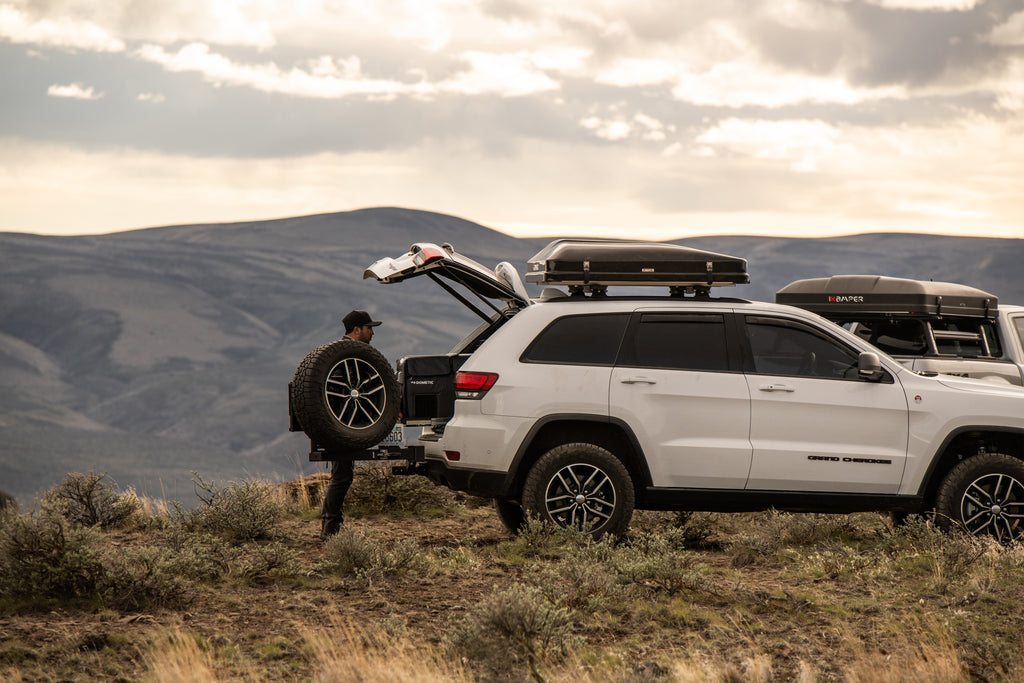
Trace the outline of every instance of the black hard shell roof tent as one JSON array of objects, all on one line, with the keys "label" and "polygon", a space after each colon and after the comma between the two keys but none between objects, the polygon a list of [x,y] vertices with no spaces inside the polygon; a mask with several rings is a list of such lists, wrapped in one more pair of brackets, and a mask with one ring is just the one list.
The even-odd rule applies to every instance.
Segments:
[{"label": "black hard shell roof tent", "polygon": [[915,280],[872,275],[839,275],[830,277],[800,280],[785,286],[776,293],[776,303],[798,306],[833,320],[842,319],[848,314],[851,319],[862,317],[911,316],[996,318],[998,300],[996,296],[975,288],[955,283]]},{"label": "black hard shell roof tent", "polygon": [[528,282],[567,286],[571,295],[604,294],[608,286],[668,286],[672,295],[694,294],[706,296],[712,286],[731,286],[750,283],[745,259],[673,244],[633,241],[561,239],[551,242],[529,260],[525,278]]}]

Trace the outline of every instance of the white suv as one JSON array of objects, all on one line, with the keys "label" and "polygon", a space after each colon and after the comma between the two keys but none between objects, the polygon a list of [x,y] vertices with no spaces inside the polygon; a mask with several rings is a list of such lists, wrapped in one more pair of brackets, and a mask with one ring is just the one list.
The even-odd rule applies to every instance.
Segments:
[{"label": "white suv", "polygon": [[[524,509],[561,525],[587,526],[596,535],[625,532],[634,509],[742,511],[764,509],[825,512],[937,510],[936,520],[1007,541],[1024,537],[1024,390],[949,377],[916,374],[856,336],[810,312],[787,306],[708,296],[712,287],[747,281],[745,260],[669,245],[558,240],[531,259],[527,279],[567,287],[530,299],[512,266],[501,264],[493,272],[442,245],[418,244],[402,257],[377,261],[363,275],[390,283],[425,274],[457,294],[454,283],[488,301],[503,301],[487,311],[460,296],[484,321],[448,355],[406,357],[399,364],[403,421],[426,426],[420,439],[430,477],[451,488],[495,499],[503,521],[514,531],[523,521]],[[670,296],[637,296],[639,285],[669,286]],[[628,296],[608,296],[608,285],[622,285]]]}]

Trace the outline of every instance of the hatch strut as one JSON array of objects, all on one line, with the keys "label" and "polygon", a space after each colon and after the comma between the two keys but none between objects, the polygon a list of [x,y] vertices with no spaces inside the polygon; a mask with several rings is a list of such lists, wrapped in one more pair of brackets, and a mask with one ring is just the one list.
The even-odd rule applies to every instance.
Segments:
[{"label": "hatch strut", "polygon": [[[491,321],[491,317],[481,310],[464,296],[450,285],[445,282],[433,272],[427,272],[426,275],[446,291],[475,313],[485,321]],[[477,295],[480,299],[497,313],[501,314],[501,309],[497,308],[494,304],[478,294]]]}]

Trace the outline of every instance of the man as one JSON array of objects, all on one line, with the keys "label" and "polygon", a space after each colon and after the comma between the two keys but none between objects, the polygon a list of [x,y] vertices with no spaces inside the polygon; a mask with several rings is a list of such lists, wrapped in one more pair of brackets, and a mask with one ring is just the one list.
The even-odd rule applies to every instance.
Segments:
[{"label": "man", "polygon": [[[321,539],[325,540],[338,533],[343,521],[343,505],[345,497],[353,481],[354,465],[352,460],[333,461],[330,480],[324,496],[321,517]],[[379,326],[382,321],[376,321],[364,310],[352,310],[343,319],[345,339],[369,344],[374,334],[374,327]]]}]

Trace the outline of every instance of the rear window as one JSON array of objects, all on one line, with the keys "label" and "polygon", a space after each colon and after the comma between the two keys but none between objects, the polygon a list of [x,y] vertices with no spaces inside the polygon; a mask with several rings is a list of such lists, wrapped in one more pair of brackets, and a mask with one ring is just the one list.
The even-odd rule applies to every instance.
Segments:
[{"label": "rear window", "polygon": [[567,315],[554,321],[541,332],[522,355],[521,362],[589,365],[613,365],[629,318],[628,314]]}]

